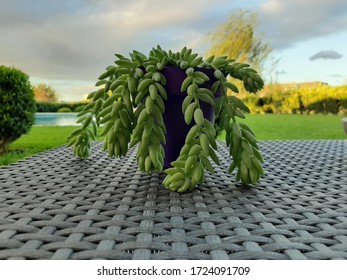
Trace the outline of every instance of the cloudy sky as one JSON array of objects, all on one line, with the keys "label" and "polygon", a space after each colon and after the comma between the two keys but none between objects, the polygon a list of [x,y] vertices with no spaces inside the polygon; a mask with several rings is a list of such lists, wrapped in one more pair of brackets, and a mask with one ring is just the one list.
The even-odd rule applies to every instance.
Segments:
[{"label": "cloudy sky", "polygon": [[146,52],[158,44],[165,48],[179,50],[185,45],[202,54],[208,47],[205,37],[208,32],[214,30],[218,25],[226,20],[233,9],[241,8],[256,11],[259,15],[259,29],[264,35],[264,40],[270,44],[274,50],[273,55],[279,60],[276,77],[278,82],[323,81],[335,86],[347,82],[347,1],[335,0],[254,0],[247,1],[237,0],[137,0],[0,0],[0,65],[13,66],[22,70],[29,74],[33,85],[43,82],[55,88],[62,100],[68,101],[81,100],[85,94],[94,90],[94,83],[103,69],[114,61],[114,53],[127,53],[135,49]]}]

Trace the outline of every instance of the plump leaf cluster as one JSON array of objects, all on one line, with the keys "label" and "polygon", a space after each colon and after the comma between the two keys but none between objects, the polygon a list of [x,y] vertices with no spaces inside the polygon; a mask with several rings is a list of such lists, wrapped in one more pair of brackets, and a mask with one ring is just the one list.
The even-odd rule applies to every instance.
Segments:
[{"label": "plump leaf cluster", "polygon": [[5,151],[8,144],[17,139],[22,135],[28,132],[34,122],[35,118],[36,105],[35,104],[33,91],[29,81],[29,76],[18,69],[12,67],[0,66],[0,153]]},{"label": "plump leaf cluster", "polygon": [[[182,105],[182,114],[187,125],[192,125],[186,136],[184,144],[176,161],[172,162],[172,167],[165,170],[167,175],[163,182],[166,187],[173,191],[183,192],[192,190],[205,179],[205,171],[214,172],[211,160],[216,164],[220,164],[217,155],[216,131],[213,123],[206,118],[201,107],[202,102],[211,104],[214,108],[219,121],[218,125],[226,130],[228,139],[227,144],[230,148],[233,159],[230,170],[238,167],[237,175],[242,182],[248,184],[257,182],[263,173],[260,163],[262,161],[253,132],[247,126],[237,131],[232,129],[236,124],[236,117],[244,118],[243,112],[248,110],[241,100],[235,97],[233,101],[228,100],[226,92],[229,89],[236,93],[239,91],[235,85],[227,80],[228,75],[242,81],[246,89],[250,92],[255,92],[263,87],[263,81],[256,71],[247,64],[238,63],[227,57],[211,57],[204,59],[185,47],[179,52],[165,51],[159,46],[151,50],[148,56],[135,50],[126,57],[117,53],[115,64],[107,67],[105,72],[101,74],[96,85],[99,89],[89,94],[88,98],[89,102],[79,114],[81,126],[69,138],[68,146],[74,146],[74,153],[80,158],[87,158],[90,154],[90,141],[95,139],[99,126],[103,126],[100,136],[104,136],[104,149],[112,157],[125,156],[129,148],[138,145],[137,154],[137,160],[140,170],[146,172],[163,172],[165,153],[163,146],[166,142],[166,128],[163,118],[167,97],[167,93],[165,88],[167,80],[162,71],[165,67],[176,66],[186,73],[186,77],[181,85],[181,92],[186,95]],[[210,79],[200,68],[212,69],[216,80],[210,88],[204,86]]]}]

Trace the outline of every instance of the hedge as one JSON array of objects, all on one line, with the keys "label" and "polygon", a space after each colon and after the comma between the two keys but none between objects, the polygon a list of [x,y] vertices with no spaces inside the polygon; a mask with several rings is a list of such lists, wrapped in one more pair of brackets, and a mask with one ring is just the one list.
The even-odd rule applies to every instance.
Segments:
[{"label": "hedge", "polygon": [[250,109],[252,113],[281,113],[318,114],[336,114],[347,115],[347,86],[335,86],[337,87],[323,85],[315,88],[304,88],[286,91],[276,91],[272,93],[268,93],[264,96],[260,95],[248,95],[242,99]]},{"label": "hedge", "polygon": [[38,112],[61,112],[60,108],[61,109],[64,108],[63,111],[66,111],[66,108],[70,109],[71,112],[79,112],[81,108],[83,108],[84,107],[86,103],[84,102],[63,103],[58,103],[40,102],[36,102],[37,113]]},{"label": "hedge", "polygon": [[[302,88],[294,90],[284,91],[277,90],[272,93],[267,93],[266,95],[256,94],[248,94],[242,98],[250,109],[252,113],[272,113],[315,114],[319,113],[324,114],[338,114],[347,115],[347,86],[330,86],[322,85],[315,88]],[[85,106],[86,102],[62,103],[58,103],[36,102],[37,112],[57,112],[64,107],[68,108],[73,112],[78,112]]]},{"label": "hedge", "polygon": [[68,107],[63,107],[59,109],[58,112],[59,113],[69,113],[73,111]]}]

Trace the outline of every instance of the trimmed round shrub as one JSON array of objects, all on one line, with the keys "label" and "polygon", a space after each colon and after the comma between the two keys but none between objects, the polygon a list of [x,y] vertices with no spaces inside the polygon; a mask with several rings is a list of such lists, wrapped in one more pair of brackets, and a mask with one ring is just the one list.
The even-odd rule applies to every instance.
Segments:
[{"label": "trimmed round shrub", "polygon": [[19,138],[23,134],[27,133],[34,123],[35,119],[36,104],[35,103],[33,91],[29,81],[29,76],[21,71],[13,67],[0,66],[0,155],[6,152],[8,144]]},{"label": "trimmed round shrub", "polygon": [[74,109],[74,112],[81,112],[84,108],[86,106],[82,105],[80,105]]},{"label": "trimmed round shrub", "polygon": [[73,111],[68,107],[63,107],[59,109],[58,112],[59,113],[68,113]]}]

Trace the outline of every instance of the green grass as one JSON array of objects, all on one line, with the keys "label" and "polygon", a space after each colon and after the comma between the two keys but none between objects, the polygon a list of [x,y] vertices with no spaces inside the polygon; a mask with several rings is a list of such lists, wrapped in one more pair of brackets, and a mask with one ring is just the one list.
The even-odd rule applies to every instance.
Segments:
[{"label": "green grass", "polygon": [[[347,139],[347,135],[343,133],[341,122],[342,116],[310,115],[247,115],[246,119],[242,121],[247,123],[255,132],[259,140],[312,139]],[[68,126],[61,127],[55,126],[34,126],[28,134],[23,136],[19,139],[10,145],[8,154],[0,157],[0,165],[6,165],[45,150],[53,148],[62,145],[66,143],[66,139],[76,127]],[[223,139],[224,133],[218,138]]]},{"label": "green grass", "polygon": [[[330,115],[283,115],[268,114],[264,115],[247,115],[245,120],[240,121],[245,123],[251,127],[259,140],[288,140],[303,139],[307,140],[314,139],[347,139],[347,135],[343,131],[341,122],[342,116]],[[226,134],[222,134],[218,139],[223,139]]]},{"label": "green grass", "polygon": [[0,158],[0,165],[6,165],[49,149],[65,144],[66,140],[70,133],[76,129],[76,127],[70,126],[34,126],[28,134],[24,135],[9,146],[9,152],[1,157]]}]

